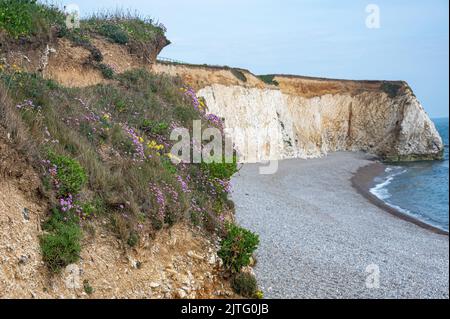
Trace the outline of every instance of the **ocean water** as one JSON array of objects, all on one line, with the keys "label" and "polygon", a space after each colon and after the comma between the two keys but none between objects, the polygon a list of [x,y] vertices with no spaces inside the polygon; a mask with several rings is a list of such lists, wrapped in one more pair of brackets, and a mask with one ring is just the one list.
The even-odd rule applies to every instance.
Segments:
[{"label": "ocean water", "polygon": [[371,189],[372,193],[389,205],[426,223],[447,231],[449,230],[449,151],[448,147],[449,141],[449,118],[433,120],[442,138],[445,145],[445,156],[443,161],[422,162],[408,163],[396,165],[388,165],[384,174],[375,179],[376,186]]}]

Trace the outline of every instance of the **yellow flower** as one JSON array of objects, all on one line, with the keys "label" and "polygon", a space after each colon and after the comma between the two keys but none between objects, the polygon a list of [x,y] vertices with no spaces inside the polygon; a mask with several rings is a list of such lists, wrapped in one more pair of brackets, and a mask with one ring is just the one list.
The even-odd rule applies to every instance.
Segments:
[{"label": "yellow flower", "polygon": [[141,137],[139,137],[139,142],[142,143],[144,142],[144,139]]},{"label": "yellow flower", "polygon": [[17,73],[21,73],[22,71],[20,67],[15,64],[14,64],[10,67],[12,67],[13,71]]},{"label": "yellow flower", "polygon": [[157,151],[164,149],[164,146],[160,144],[158,144],[154,141],[151,141],[147,143],[147,147],[150,149],[159,150]]},{"label": "yellow flower", "polygon": [[176,161],[174,162],[180,163],[181,161],[181,159],[177,156],[171,153],[166,153],[165,155],[170,159]]}]

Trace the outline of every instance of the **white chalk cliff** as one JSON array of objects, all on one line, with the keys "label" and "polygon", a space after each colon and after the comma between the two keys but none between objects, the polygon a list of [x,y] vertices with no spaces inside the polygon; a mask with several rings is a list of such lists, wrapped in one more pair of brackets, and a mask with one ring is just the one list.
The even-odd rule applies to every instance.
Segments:
[{"label": "white chalk cliff", "polygon": [[[329,152],[346,150],[353,151],[363,151],[377,155],[389,160],[437,159],[441,157],[443,148],[442,140],[428,116],[408,85],[404,82],[332,80],[290,76],[272,76],[277,85],[268,85],[245,70],[199,66],[160,64],[154,66],[155,71],[180,76],[198,90],[198,95],[204,97],[207,103],[209,112],[225,118],[225,127],[233,129],[234,137],[237,149],[244,155],[243,161],[253,161],[254,150],[247,149],[257,145],[257,160],[271,159],[319,157]],[[255,134],[249,138],[247,128],[253,129]]]}]

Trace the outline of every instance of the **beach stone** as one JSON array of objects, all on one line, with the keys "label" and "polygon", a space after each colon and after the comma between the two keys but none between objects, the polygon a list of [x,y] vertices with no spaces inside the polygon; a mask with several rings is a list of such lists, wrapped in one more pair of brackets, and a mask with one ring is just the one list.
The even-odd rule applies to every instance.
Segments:
[{"label": "beach stone", "polygon": [[160,283],[152,282],[148,285],[152,288],[156,288],[160,287]]},{"label": "beach stone", "polygon": [[[258,234],[260,238],[260,244],[255,254],[257,261],[254,270],[259,284],[266,298],[443,298],[448,297],[449,285],[449,243],[448,236],[439,234],[397,217],[379,207],[360,194],[352,184],[353,175],[361,168],[374,166],[373,156],[362,153],[337,152],[320,159],[279,161],[277,173],[270,175],[260,175],[258,164],[246,164],[232,180],[234,190],[232,198],[236,205],[236,219],[238,224]],[[379,282],[378,286],[372,284],[374,277]],[[251,195],[245,197],[243,189]]]}]

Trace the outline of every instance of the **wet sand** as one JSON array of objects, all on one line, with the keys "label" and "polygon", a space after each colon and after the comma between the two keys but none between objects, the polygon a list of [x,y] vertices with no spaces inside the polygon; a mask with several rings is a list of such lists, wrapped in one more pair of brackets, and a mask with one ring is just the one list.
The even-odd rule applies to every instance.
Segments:
[{"label": "wet sand", "polygon": [[388,205],[386,203],[370,192],[370,189],[375,186],[374,178],[383,174],[385,167],[382,163],[375,162],[368,165],[361,167],[357,171],[351,179],[352,185],[358,192],[372,203],[387,212],[397,217],[405,220],[412,223],[436,233],[446,235],[450,234],[446,231],[438,228],[428,224],[418,219],[404,213],[400,211],[395,208]]},{"label": "wet sand", "polygon": [[[239,223],[259,234],[261,243],[256,255],[257,259],[255,270],[259,282],[267,298],[449,298],[449,251],[448,236],[387,209],[368,192],[372,178],[384,168],[365,155],[358,153],[334,153],[324,158],[305,160],[300,159],[280,161],[278,173],[271,175],[258,175],[259,164],[246,164],[233,179],[234,191],[233,196],[236,206],[236,217]],[[379,269],[379,287],[371,280]]]}]

